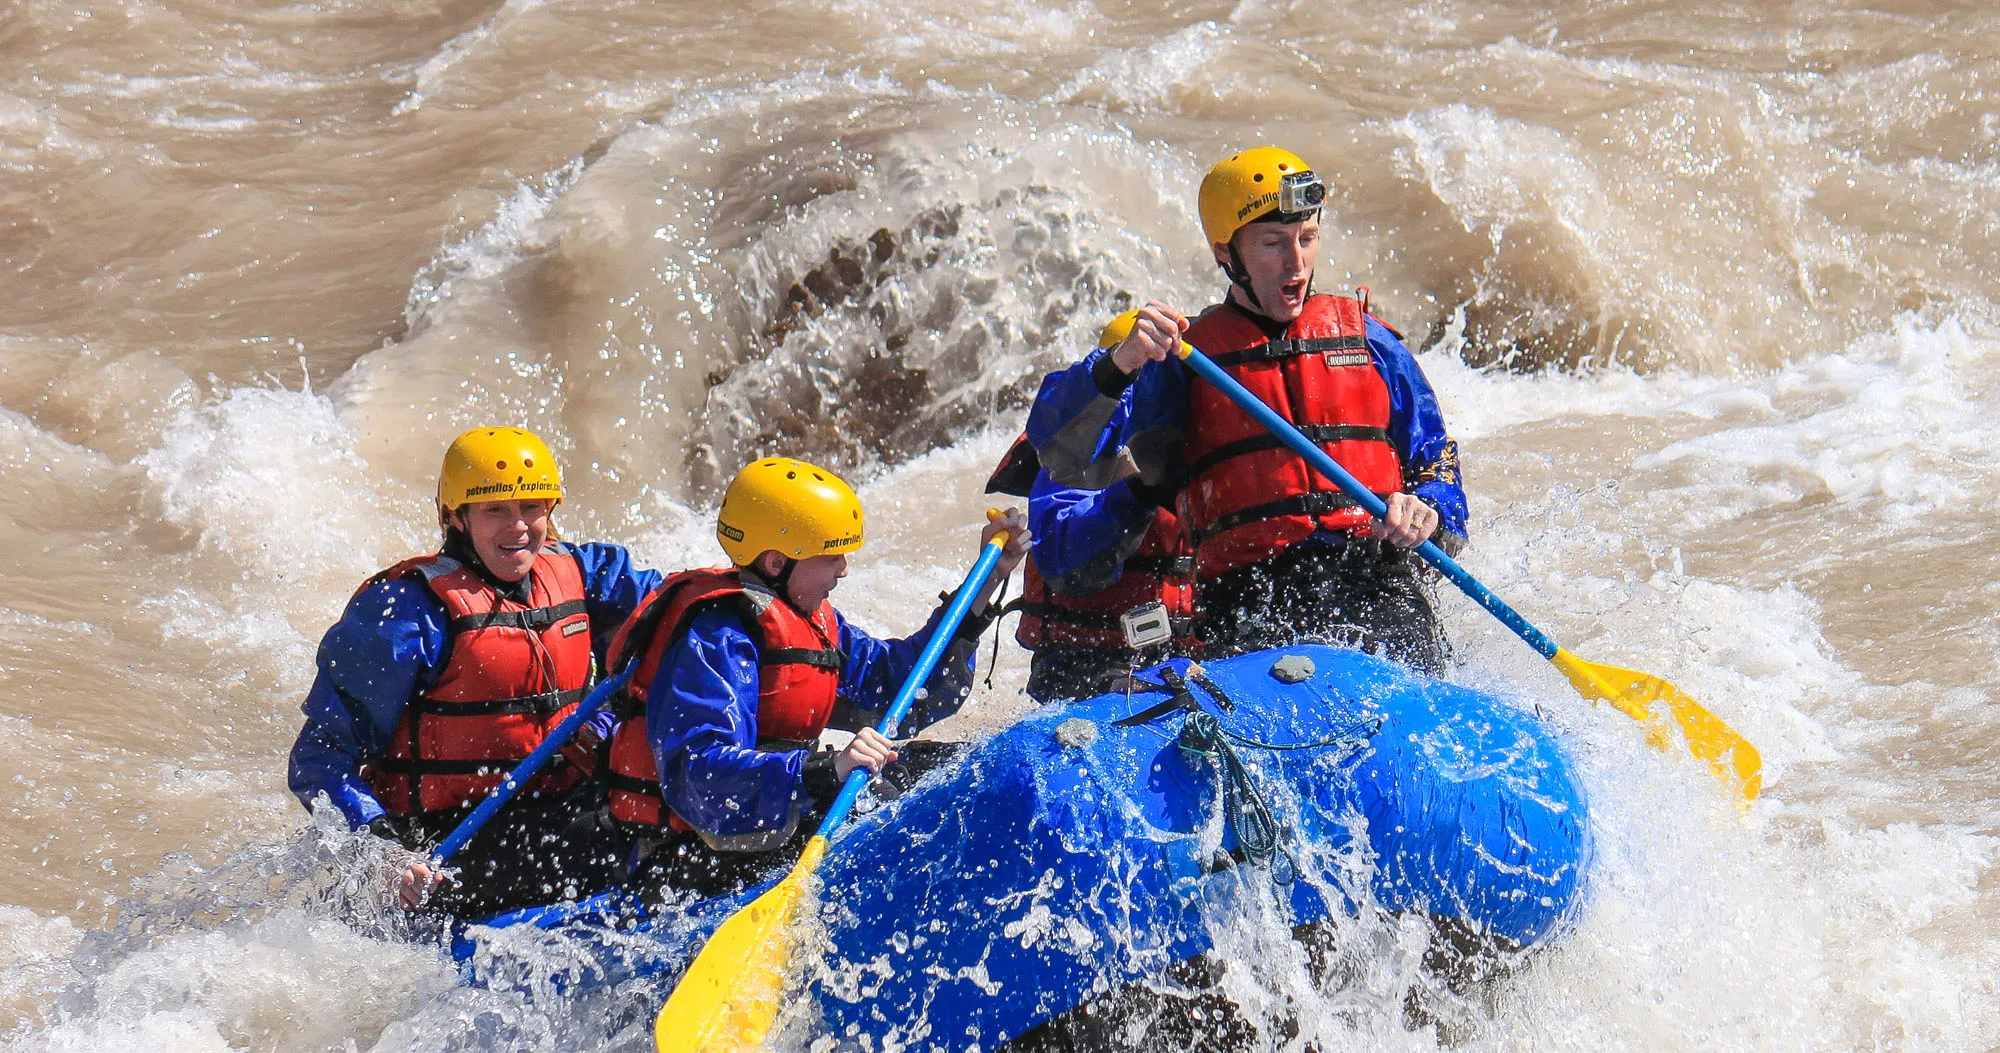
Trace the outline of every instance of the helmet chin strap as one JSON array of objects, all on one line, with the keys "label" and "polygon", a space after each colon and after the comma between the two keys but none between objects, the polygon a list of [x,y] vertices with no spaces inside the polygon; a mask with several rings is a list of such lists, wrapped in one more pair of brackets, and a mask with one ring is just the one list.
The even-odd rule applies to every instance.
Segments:
[{"label": "helmet chin strap", "polygon": [[1233,284],[1239,289],[1252,308],[1262,314],[1263,308],[1254,290],[1233,238],[1229,244],[1229,262],[1222,265],[1222,269]]},{"label": "helmet chin strap", "polygon": [[787,557],[780,572],[774,576],[764,574],[759,561],[752,561],[748,568],[768,585],[780,597],[791,603],[788,591],[788,584],[799,561],[795,559]]}]

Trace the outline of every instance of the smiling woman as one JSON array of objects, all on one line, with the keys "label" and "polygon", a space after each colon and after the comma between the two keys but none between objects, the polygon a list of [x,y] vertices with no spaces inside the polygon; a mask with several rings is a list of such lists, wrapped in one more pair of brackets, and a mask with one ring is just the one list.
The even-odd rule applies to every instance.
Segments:
[{"label": "smiling woman", "polygon": [[526,576],[545,542],[554,536],[553,503],[545,500],[505,501],[475,501],[447,514],[448,529],[464,531],[483,566],[504,581],[517,582]]},{"label": "smiling woman", "polygon": [[[465,432],[448,448],[439,474],[438,513],[445,539],[438,554],[406,560],[370,578],[326,637],[291,768],[291,788],[309,808],[336,807],[351,824],[423,852],[448,835],[581,701],[602,661],[605,641],[588,636],[593,624],[616,626],[659,580],[653,572],[634,569],[619,546],[551,544],[551,510],[563,497],[555,456],[539,438],[523,429],[490,426]],[[624,845],[586,820],[600,805],[586,776],[595,767],[594,747],[608,730],[609,716],[580,735],[577,749],[562,756],[455,857],[456,873],[436,873],[426,858],[406,862],[395,884],[403,906],[471,916],[599,890],[616,879]]]}]

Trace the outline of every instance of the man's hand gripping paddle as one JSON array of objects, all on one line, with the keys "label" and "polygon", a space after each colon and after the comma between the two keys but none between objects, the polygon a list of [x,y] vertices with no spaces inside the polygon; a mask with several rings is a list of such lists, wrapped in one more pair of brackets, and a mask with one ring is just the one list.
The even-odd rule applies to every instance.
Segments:
[{"label": "man's hand gripping paddle", "polygon": [[[843,823],[872,773],[859,766],[848,775],[838,796],[791,872],[775,886],[719,926],[679,982],[656,1020],[655,1037],[659,1053],[756,1049],[763,1045],[778,1015],[779,1001],[791,971],[794,919],[809,884],[825,856],[830,836]],[[1009,535],[1003,531],[987,541],[876,730],[891,739],[1003,553]]]},{"label": "man's hand gripping paddle", "polygon": [[[1740,792],[1745,802],[1756,798],[1761,788],[1761,759],[1749,741],[1670,682],[1642,672],[1586,661],[1563,649],[1469,574],[1432,541],[1426,540],[1414,551],[1565,673],[1577,691],[1587,699],[1605,701],[1646,726],[1648,742],[1660,749],[1671,749],[1671,736],[1653,708],[1656,703],[1664,704],[1668,716],[1677,725],[1690,753],[1707,763],[1715,774]],[[1363,487],[1329,455],[1200,352],[1183,341],[1179,354],[1193,371],[1222,392],[1379,520],[1387,516],[1385,501]]]}]

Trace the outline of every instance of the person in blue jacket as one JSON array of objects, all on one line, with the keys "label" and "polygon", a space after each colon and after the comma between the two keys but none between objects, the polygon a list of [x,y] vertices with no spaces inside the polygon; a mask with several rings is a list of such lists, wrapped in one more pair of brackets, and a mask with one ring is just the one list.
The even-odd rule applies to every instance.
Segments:
[{"label": "person in blue jacket", "polygon": [[[942,608],[909,638],[879,641],[838,614],[828,599],[864,538],[861,503],[847,484],[828,470],[790,458],[766,458],[743,468],[727,489],[717,519],[717,536],[732,565],[673,574],[643,603],[613,643],[613,669],[632,669],[611,750],[610,814],[635,836],[631,882],[638,887],[718,895],[737,889],[773,867],[790,864],[849,773],[862,766],[877,773],[906,753],[868,725],[886,709],[936,630]],[[1010,536],[999,562],[903,724],[917,730],[957,713],[970,691],[975,641],[991,620],[986,603],[1032,544],[1024,516],[1012,511],[984,527],[981,544],[1004,529]],[[828,729],[857,731],[840,751],[818,750],[818,738]]]},{"label": "person in blue jacket", "polygon": [[[1129,337],[1047,380],[1031,412],[1026,432],[1057,483],[1098,488],[1130,474],[1180,495],[1195,548],[1199,603],[1194,630],[1209,654],[1237,653],[1309,638],[1354,640],[1430,673],[1443,671],[1447,648],[1407,550],[1431,538],[1451,553],[1464,544],[1468,517],[1456,450],[1428,381],[1396,333],[1367,311],[1366,301],[1312,293],[1324,183],[1295,153],[1258,146],[1213,167],[1200,188],[1200,212],[1212,253],[1231,283],[1224,301],[1191,320],[1161,301],[1143,307]],[[1377,522],[1218,391],[1187,369],[1176,353],[1185,339],[1315,441],[1388,505],[1387,519]],[[1107,426],[1120,414],[1129,414],[1114,442],[1106,442]]]},{"label": "person in blue jacket", "polygon": [[[1110,688],[1119,674],[1193,652],[1191,628],[1194,594],[1192,548],[1177,511],[1174,492],[1145,484],[1133,470],[1103,488],[1064,486],[1041,467],[1032,444],[1023,436],[1009,451],[988,482],[987,491],[1028,497],[1028,519],[1035,541],[1025,567],[1023,595],[1006,609],[1022,613],[1015,639],[1033,653],[1027,691],[1038,702],[1093,696]],[[1116,449],[1130,415],[1130,399],[1123,399],[1099,437],[1100,448]],[[1114,347],[1128,336],[1139,311],[1123,312],[1106,325],[1098,340],[1099,347]]]},{"label": "person in blue jacket", "polygon": [[[307,808],[333,807],[350,823],[423,853],[440,841],[583,699],[616,629],[661,578],[635,566],[625,549],[611,544],[571,544],[556,540],[551,516],[563,490],[556,460],[541,439],[519,428],[487,427],[464,432],[446,451],[437,498],[443,544],[436,554],[404,561],[368,579],[318,648],[316,676],[303,705],[305,722],[290,756],[289,786]],[[580,821],[602,792],[579,786],[595,760],[590,747],[609,729],[609,716],[526,787],[451,862],[456,872],[437,873],[427,862],[411,862],[398,877],[402,905],[471,918],[592,892],[616,880],[621,847],[610,833]]]}]

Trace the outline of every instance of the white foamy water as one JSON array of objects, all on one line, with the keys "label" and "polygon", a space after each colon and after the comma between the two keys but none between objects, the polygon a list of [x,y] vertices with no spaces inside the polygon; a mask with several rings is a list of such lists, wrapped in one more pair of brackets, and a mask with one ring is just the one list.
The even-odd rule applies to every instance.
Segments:
[{"label": "white foamy water", "polygon": [[[429,541],[431,471],[448,436],[494,418],[542,429],[569,467],[568,535],[619,540],[666,570],[715,561],[706,518],[716,482],[749,456],[783,450],[829,461],[863,481],[872,539],[837,599],[870,629],[905,632],[971,559],[986,473],[1022,420],[1027,394],[1134,297],[1201,305],[1218,285],[1198,244],[1192,192],[1206,164],[1256,137],[1293,144],[1336,182],[1321,287],[1370,284],[1379,313],[1410,335],[1463,447],[1475,529],[1465,565],[1574,652],[1672,678],[1761,747],[1766,795],[1739,814],[1697,766],[1647,749],[1629,719],[1579,703],[1550,667],[1465,600],[1442,597],[1463,680],[1535,706],[1564,732],[1592,803],[1595,864],[1575,928],[1506,977],[1454,993],[1420,970],[1422,927],[1366,915],[1343,930],[1353,967],[1317,984],[1266,905],[1217,921],[1226,992],[1276,1049],[1988,1049],[2000,1044],[1999,556],[1986,540],[1994,517],[2000,135],[1991,118],[2000,22],[1977,8],[1912,14],[1819,3],[1718,12],[1439,0],[1390,16],[1364,5],[878,4],[711,9],[596,0],[558,5],[315,4],[258,12],[27,2],[1,31],[17,58],[0,83],[0,252],[12,284],[0,327],[0,479],[10,491],[0,572],[0,1003],[7,1050],[646,1049],[655,988],[560,994],[577,948],[519,940],[485,963],[526,983],[479,990],[379,902],[380,847],[312,827],[282,785],[315,642],[363,576]],[[1026,658],[1011,647],[954,731],[973,735],[1022,713]]]}]

